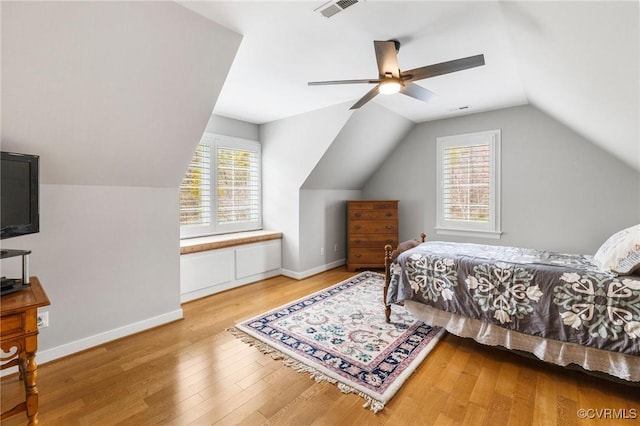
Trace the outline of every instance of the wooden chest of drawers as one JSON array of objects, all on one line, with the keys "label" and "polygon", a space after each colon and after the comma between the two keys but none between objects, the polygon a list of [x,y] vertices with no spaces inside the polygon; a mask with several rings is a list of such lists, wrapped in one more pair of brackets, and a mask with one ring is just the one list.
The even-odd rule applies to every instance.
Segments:
[{"label": "wooden chest of drawers", "polygon": [[347,270],[352,271],[361,268],[384,268],[384,245],[389,244],[395,247],[398,243],[398,200],[360,200],[358,201],[347,201]]}]

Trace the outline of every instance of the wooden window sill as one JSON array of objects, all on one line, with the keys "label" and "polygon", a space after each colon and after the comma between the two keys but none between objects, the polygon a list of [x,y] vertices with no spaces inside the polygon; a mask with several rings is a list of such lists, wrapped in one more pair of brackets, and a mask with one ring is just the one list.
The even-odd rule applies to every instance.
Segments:
[{"label": "wooden window sill", "polygon": [[183,239],[180,242],[180,254],[187,254],[230,247],[241,245],[278,239],[282,238],[282,232],[259,230],[261,231],[252,231],[202,237]]}]

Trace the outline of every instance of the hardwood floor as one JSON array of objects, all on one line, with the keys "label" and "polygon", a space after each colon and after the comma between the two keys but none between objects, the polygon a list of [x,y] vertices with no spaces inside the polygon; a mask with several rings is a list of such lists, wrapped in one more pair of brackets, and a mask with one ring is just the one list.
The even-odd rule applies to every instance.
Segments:
[{"label": "hardwood floor", "polygon": [[[40,423],[44,425],[138,425],[159,424],[182,425],[272,424],[283,425],[507,425],[636,424],[637,419],[616,420],[612,417],[640,417],[640,388],[622,385],[546,364],[450,335],[443,338],[382,412],[375,414],[362,407],[363,400],[352,394],[343,394],[333,385],[315,382],[306,374],[298,373],[233,337],[224,330],[236,321],[280,305],[348,278],[353,274],[338,268],[301,281],[277,277],[215,295],[183,305],[185,319],[39,366]],[[22,394],[15,376],[2,378],[2,407],[9,407],[18,402]],[[26,423],[22,414],[1,422],[6,426]],[[580,420],[578,409],[590,409],[590,419]]]}]

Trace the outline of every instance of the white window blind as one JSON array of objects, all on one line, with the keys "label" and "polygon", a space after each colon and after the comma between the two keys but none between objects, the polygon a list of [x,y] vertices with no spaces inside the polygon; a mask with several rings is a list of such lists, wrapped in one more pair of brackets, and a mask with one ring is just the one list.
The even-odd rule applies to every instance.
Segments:
[{"label": "white window blind", "polygon": [[490,147],[486,144],[446,147],[443,151],[443,166],[442,185],[443,195],[442,204],[444,219],[448,220],[488,223],[490,211],[490,181],[489,177],[490,169]]},{"label": "white window blind", "polygon": [[500,234],[500,130],[491,131],[437,138],[438,159],[437,164],[438,183],[437,194],[437,233],[480,236],[499,238]]},{"label": "white window blind", "polygon": [[217,157],[218,171],[217,175],[218,201],[218,224],[225,224],[238,223],[259,220],[261,207],[260,198],[260,169],[258,161],[258,152],[224,147],[219,146],[217,150]]},{"label": "white window blind", "polygon": [[180,188],[180,221],[181,225],[207,225],[211,223],[211,150],[209,145],[203,144],[199,144],[190,163]]},{"label": "white window blind", "polygon": [[196,150],[180,188],[180,218],[182,238],[261,229],[262,224],[261,179],[261,155],[260,144],[257,142],[217,135],[205,134]]}]

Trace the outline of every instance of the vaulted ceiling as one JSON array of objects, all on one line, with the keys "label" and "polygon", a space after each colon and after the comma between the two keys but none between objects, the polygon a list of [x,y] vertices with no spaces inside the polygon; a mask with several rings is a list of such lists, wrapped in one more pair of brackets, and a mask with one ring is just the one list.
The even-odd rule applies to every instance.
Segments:
[{"label": "vaulted ceiling", "polygon": [[388,1],[362,0],[329,18],[320,15],[324,1],[253,2],[225,1],[178,1],[184,6],[242,35],[243,39],[215,108],[216,114],[260,124],[337,104],[355,102],[371,88],[367,84],[309,87],[307,81],[376,78],[377,72],[373,41],[395,39],[401,42],[398,59],[401,71],[482,53],[487,61],[484,66],[419,81],[420,85],[438,95],[427,104],[399,94],[387,96],[379,95],[372,101],[414,122],[419,122],[530,103],[548,113],[572,129],[640,171],[640,64],[639,6],[637,1]]}]

